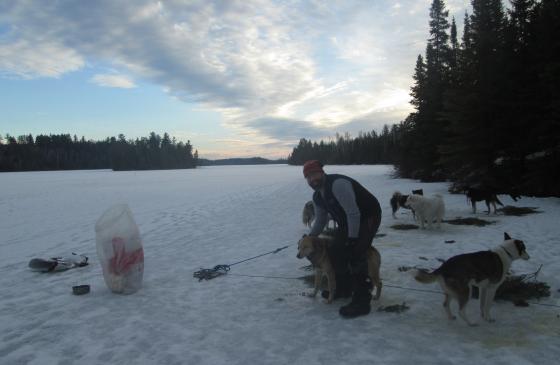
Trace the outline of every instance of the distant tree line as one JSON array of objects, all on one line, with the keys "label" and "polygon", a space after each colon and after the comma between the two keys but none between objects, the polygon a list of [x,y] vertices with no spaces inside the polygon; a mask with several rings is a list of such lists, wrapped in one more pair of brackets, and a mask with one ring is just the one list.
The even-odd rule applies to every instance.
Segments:
[{"label": "distant tree line", "polygon": [[366,133],[361,133],[355,138],[351,138],[349,134],[341,135],[337,135],[335,139],[326,142],[321,140],[319,143],[304,139],[301,139],[288,158],[288,164],[302,165],[305,161],[312,159],[318,159],[326,164],[390,164],[395,162],[394,157],[396,155],[398,126],[394,125],[390,128],[385,124],[380,135],[373,131]]},{"label": "distant tree line", "polygon": [[249,158],[232,158],[211,160],[205,159],[198,159],[198,166],[213,166],[236,165],[254,165],[277,164],[287,164],[287,159],[282,159],[272,160],[259,157],[251,157]]},{"label": "distant tree line", "polygon": [[186,143],[178,142],[166,133],[162,137],[152,131],[148,137],[144,137],[133,140],[127,140],[121,133],[117,138],[111,137],[101,141],[86,141],[84,137],[79,140],[76,136],[72,137],[68,134],[52,135],[39,135],[33,138],[32,134],[15,137],[8,135],[4,138],[0,137],[0,171],[66,170],[83,169],[143,170],[156,169],[172,169],[193,168],[197,166],[198,152],[194,151],[190,141]]},{"label": "distant tree line", "polygon": [[[433,0],[430,10],[429,34],[425,54],[417,57],[411,96],[415,111],[391,129],[392,154],[386,161],[394,163],[399,176],[429,181],[451,180],[457,185],[486,185],[502,192],[514,191],[537,196],[560,195],[560,83],[560,0],[510,0],[510,5],[506,10],[501,0],[471,0],[472,14],[465,13],[462,36],[459,40],[455,19],[450,20],[443,0]],[[306,157],[321,158],[319,144],[302,140],[291,155],[296,157],[305,150]],[[350,158],[339,155],[338,163],[360,163],[365,157],[354,155]],[[301,159],[292,159],[289,163],[301,163]],[[347,140],[346,145],[354,145],[353,140]],[[371,157],[374,163],[384,163]]]}]

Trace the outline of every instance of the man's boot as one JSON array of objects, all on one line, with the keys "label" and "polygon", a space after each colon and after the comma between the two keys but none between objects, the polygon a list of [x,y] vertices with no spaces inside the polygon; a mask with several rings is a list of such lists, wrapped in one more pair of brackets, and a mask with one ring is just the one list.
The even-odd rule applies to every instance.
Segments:
[{"label": "man's boot", "polygon": [[354,293],[353,291],[352,301],[348,304],[340,308],[339,313],[342,316],[346,318],[354,318],[360,316],[369,314],[371,309],[370,302],[372,297],[370,292],[371,288],[371,279],[366,275],[362,274],[353,275]]}]

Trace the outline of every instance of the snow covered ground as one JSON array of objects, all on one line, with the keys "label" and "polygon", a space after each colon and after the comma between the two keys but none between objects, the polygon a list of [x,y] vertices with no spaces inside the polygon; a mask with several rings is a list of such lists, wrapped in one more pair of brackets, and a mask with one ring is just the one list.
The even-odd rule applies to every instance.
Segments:
[{"label": "snow covered ground", "polygon": [[[389,227],[396,223],[413,223],[410,212],[399,210],[396,222],[390,215],[389,198],[396,189],[406,194],[415,188],[423,188],[426,195],[443,194],[449,218],[474,216],[463,195],[449,195],[446,184],[390,179],[391,166],[326,166],[326,172],[347,174],[357,179],[380,199],[384,213],[379,233],[387,234],[373,241],[382,256],[381,274],[385,285],[380,301],[374,302],[371,315],[350,320],[340,318],[338,311],[344,300],[330,305],[302,294],[312,291],[303,280],[293,279],[310,274],[301,268],[309,263],[296,259],[296,242],[307,231],[301,222],[301,208],[312,195],[298,167],[277,165],[209,167],[187,170],[133,172],[92,171],[0,173],[0,364],[338,364],[393,363],[441,364],[460,363],[503,364],[551,364],[560,356],[560,308],[533,304],[523,309],[508,302],[496,302],[492,309],[497,321],[491,324],[479,320],[477,300],[469,302],[469,316],[481,325],[469,328],[461,319],[450,323],[444,315],[441,294],[400,288],[440,291],[439,286],[416,284],[411,273],[397,270],[401,266],[437,267],[437,258],[494,247],[502,241],[504,230],[525,242],[532,259],[513,263],[514,273],[531,273],[543,265],[538,279],[551,285],[551,297],[540,303],[560,306],[560,198],[523,198],[515,203],[507,196],[500,197],[504,204],[539,208],[543,212],[522,217],[490,216],[497,223],[484,227],[443,225],[442,229],[398,231]],[[112,294],[105,285],[95,249],[94,223],[108,207],[124,202],[130,205],[142,235],[145,254],[144,288],[129,296]],[[90,266],[52,274],[33,273],[26,265],[31,258],[61,255],[74,251],[90,256]],[[233,266],[229,275],[201,282],[192,277],[194,271],[220,264],[229,264],[287,245],[292,245],[286,250]],[[403,313],[378,312],[377,307],[405,303],[411,308]],[[91,284],[91,294],[72,296],[72,285]],[[478,217],[487,218],[480,203]]]}]

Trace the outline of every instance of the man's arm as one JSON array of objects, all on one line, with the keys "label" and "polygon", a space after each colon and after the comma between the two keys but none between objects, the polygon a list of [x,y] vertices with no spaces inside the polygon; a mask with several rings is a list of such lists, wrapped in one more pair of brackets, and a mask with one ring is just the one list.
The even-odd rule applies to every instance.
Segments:
[{"label": "man's arm", "polygon": [[355,194],[351,182],[348,180],[340,178],[340,179],[335,180],[332,186],[332,190],[333,194],[343,209],[347,216],[348,232],[348,239],[357,238],[359,237],[360,219],[361,218],[360,211],[356,202]]}]

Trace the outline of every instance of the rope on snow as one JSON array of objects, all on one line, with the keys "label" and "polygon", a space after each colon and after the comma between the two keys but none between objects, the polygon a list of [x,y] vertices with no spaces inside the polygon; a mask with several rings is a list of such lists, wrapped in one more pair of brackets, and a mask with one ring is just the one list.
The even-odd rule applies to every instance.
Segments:
[{"label": "rope on snow", "polygon": [[201,268],[200,270],[193,273],[193,277],[198,278],[200,281],[205,280],[209,280],[219,276],[226,275],[230,270],[231,266],[232,266],[251,260],[270,254],[277,253],[291,246],[292,245],[286,245],[288,246],[281,247],[269,252],[265,253],[246,259],[236,262],[232,264],[225,264],[217,265],[211,269],[207,269]]}]

